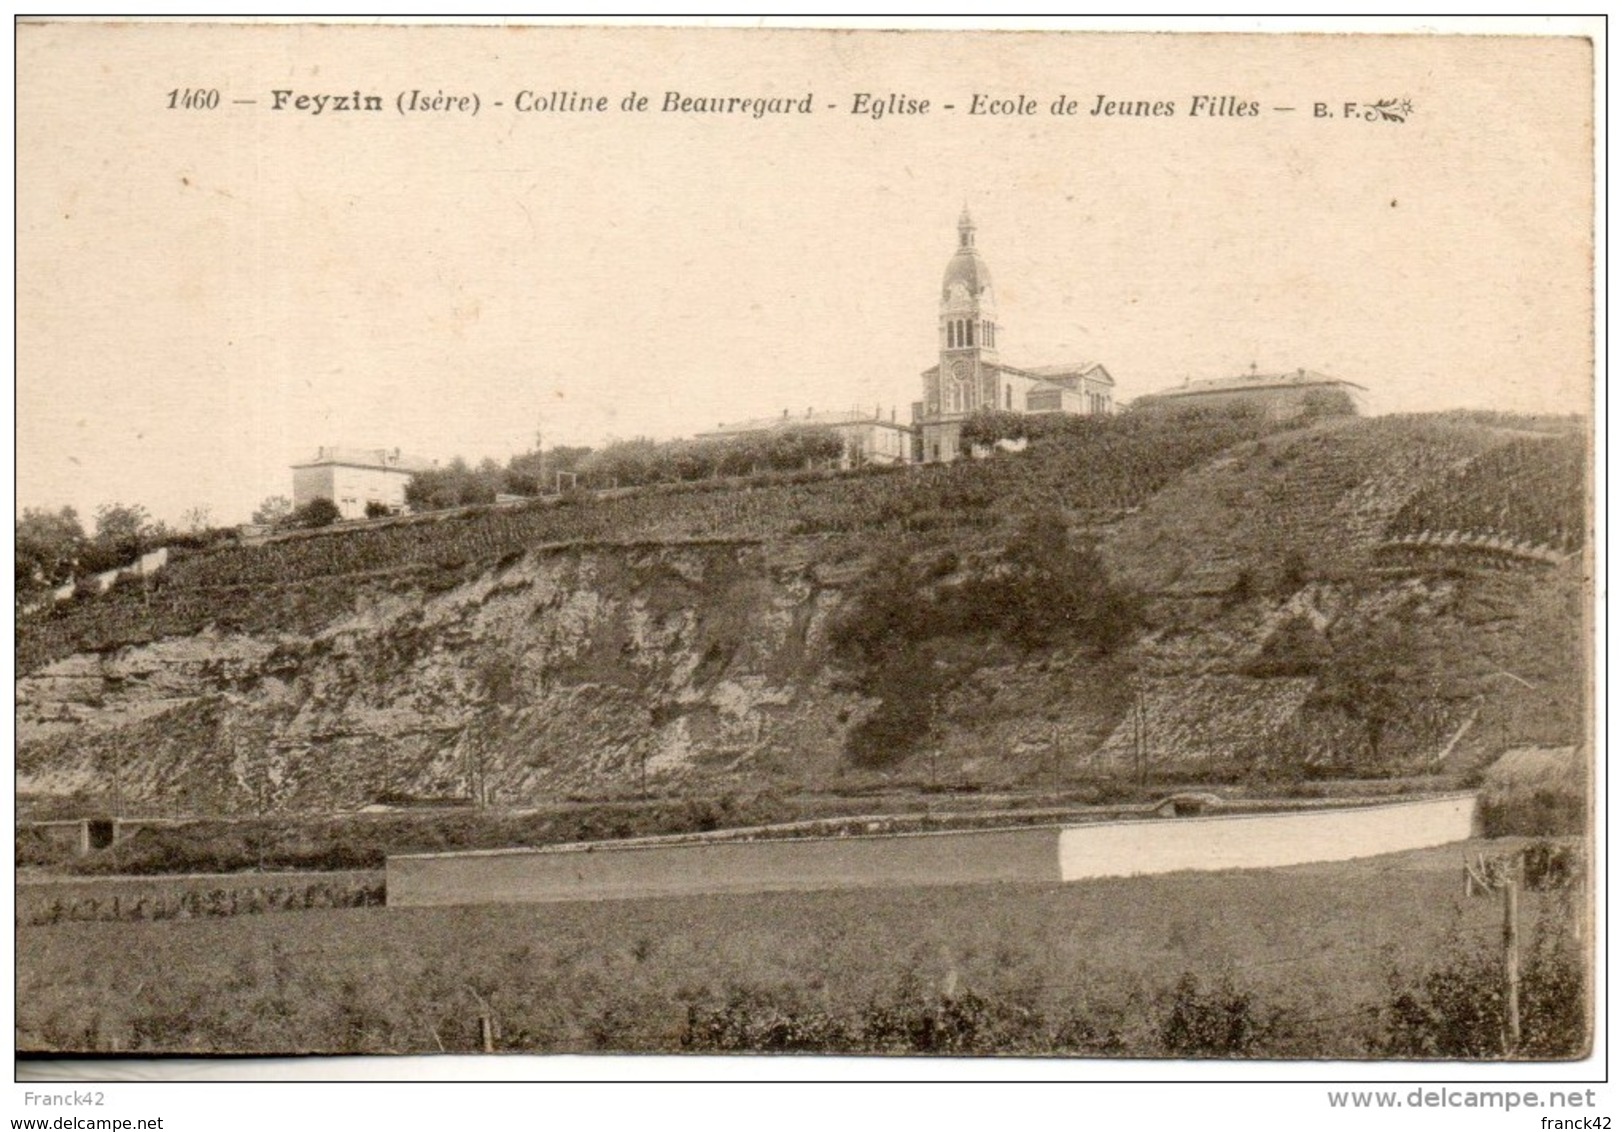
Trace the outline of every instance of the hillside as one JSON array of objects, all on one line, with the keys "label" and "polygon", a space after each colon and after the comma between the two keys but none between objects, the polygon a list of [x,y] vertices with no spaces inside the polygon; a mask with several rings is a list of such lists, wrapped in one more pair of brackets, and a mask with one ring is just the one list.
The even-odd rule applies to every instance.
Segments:
[{"label": "hillside", "polygon": [[149,587],[130,585],[18,620],[18,792],[58,811],[95,810],[119,794],[130,812],[211,814],[323,812],[417,797],[534,805],[575,797],[855,790],[889,782],[1100,784],[1121,777],[1287,780],[1466,768],[1516,743],[1577,743],[1585,736],[1582,436],[1566,426],[1454,415],[1346,421],[1284,431],[1254,416],[1206,413],[1187,419],[1078,420],[1013,455],[918,470],[714,482],[405,521],[366,529],[181,556]]}]

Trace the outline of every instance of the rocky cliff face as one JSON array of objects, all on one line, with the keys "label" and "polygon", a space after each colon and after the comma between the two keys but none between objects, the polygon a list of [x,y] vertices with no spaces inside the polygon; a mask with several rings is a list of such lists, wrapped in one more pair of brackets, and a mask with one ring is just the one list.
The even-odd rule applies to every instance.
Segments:
[{"label": "rocky cliff face", "polygon": [[488,798],[515,804],[578,793],[607,794],[690,786],[725,776],[746,758],[755,777],[800,778],[838,761],[846,722],[862,709],[861,697],[830,688],[824,641],[829,613],[839,600],[838,571],[791,544],[709,543],[539,549],[449,591],[430,595],[390,593],[362,598],[354,612],[310,636],[267,640],[211,633],[61,660],[17,681],[20,793],[119,793],[150,806],[237,812],[354,807],[394,796]]},{"label": "rocky cliff face", "polygon": [[[1581,554],[1539,557],[1489,549],[1548,539],[1558,507],[1520,513],[1493,491],[1514,460],[1475,472],[1485,458],[1550,450],[1518,432],[1451,421],[1392,419],[1301,429],[1241,445],[1165,484],[1127,514],[1066,508],[1071,550],[1096,547],[1101,575],[1144,596],[1145,621],[1109,656],[1061,634],[1034,648],[983,617],[987,582],[1009,574],[1021,511],[979,515],[971,477],[1040,472],[1066,449],[958,468],[957,510],[857,503],[858,489],[924,490],[929,477],[829,481],[827,498],[737,490],[632,500],[646,512],[773,515],[770,538],[541,544],[542,521],[609,527],[623,500],[362,535],[337,533],[284,552],[237,550],[173,566],[168,589],[41,616],[19,631],[19,655],[36,658],[16,684],[19,794],[72,798],[85,811],[119,796],[134,811],[216,814],[341,810],[409,799],[479,799],[517,807],[582,796],[842,788],[889,779],[1007,785],[1113,776],[1404,774],[1471,767],[1513,745],[1574,745],[1587,735],[1590,588]],[[896,664],[839,655],[834,628],[877,589],[905,612],[880,606],[861,622],[896,637],[908,623],[950,624]],[[1562,463],[1547,460],[1516,480],[1535,501],[1582,492]],[[844,533],[790,535],[808,498],[819,498]],[[1422,556],[1389,534],[1410,511],[1434,538]],[[902,726],[867,751],[881,697]],[[980,593],[980,604],[940,620],[953,593]],[[1493,528],[1488,542],[1445,535]],[[965,511],[976,523],[934,523]],[[874,585],[893,574],[913,588]]]}]

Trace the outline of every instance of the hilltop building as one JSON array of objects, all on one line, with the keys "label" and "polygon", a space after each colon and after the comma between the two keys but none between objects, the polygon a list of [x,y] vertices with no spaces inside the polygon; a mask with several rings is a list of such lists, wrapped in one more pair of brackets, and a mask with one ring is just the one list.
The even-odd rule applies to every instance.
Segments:
[{"label": "hilltop building", "polygon": [[938,306],[940,362],[923,372],[923,400],[912,405],[916,435],[915,459],[924,463],[957,459],[962,422],[980,409],[1028,413],[1108,414],[1114,411],[1114,380],[1101,364],[1090,362],[1023,368],[1001,362],[998,341],[1000,333],[990,272],[975,245],[975,226],[966,206],[958,222],[958,245],[946,268]]},{"label": "hilltop building", "polygon": [[911,462],[913,451],[913,431],[908,425],[897,422],[893,409],[887,419],[878,408],[871,413],[861,409],[816,412],[808,408],[803,415],[792,415],[786,408],[780,417],[767,417],[717,425],[717,429],[697,434],[700,439],[725,438],[791,428],[825,428],[838,434],[846,445],[839,466],[846,469],[872,464],[903,464]]},{"label": "hilltop building", "polygon": [[343,519],[363,518],[368,504],[378,504],[394,512],[405,509],[405,490],[413,474],[431,469],[435,465],[427,460],[402,454],[399,449],[358,449],[321,446],[313,458],[293,465],[293,502],[296,510],[317,498],[326,498],[336,504]]},{"label": "hilltop building", "polygon": [[1134,409],[1171,409],[1235,405],[1243,403],[1259,405],[1274,420],[1290,420],[1302,416],[1359,415],[1364,409],[1365,387],[1302,368],[1286,373],[1259,373],[1253,363],[1250,373],[1232,377],[1191,380],[1180,386],[1145,396],[1134,402]]}]

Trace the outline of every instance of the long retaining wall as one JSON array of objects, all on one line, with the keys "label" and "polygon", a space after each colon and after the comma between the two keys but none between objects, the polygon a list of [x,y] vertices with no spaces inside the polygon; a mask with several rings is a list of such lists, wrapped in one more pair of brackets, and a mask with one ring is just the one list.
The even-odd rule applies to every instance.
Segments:
[{"label": "long retaining wall", "polygon": [[1471,837],[1475,806],[1473,794],[1315,812],[1149,820],[1076,826],[838,838],[592,846],[391,856],[387,863],[387,905],[398,907],[637,898],[694,894],[1002,882],[1043,882],[1200,869],[1254,868],[1346,859],[1444,844]]},{"label": "long retaining wall", "polygon": [[1062,880],[1163,873],[1176,871],[1260,868],[1349,859],[1446,844],[1470,838],[1475,826],[1476,796],[1457,795],[1418,801],[1309,812],[1256,814],[1105,823],[1065,828],[1059,836],[1059,864]]},{"label": "long retaining wall", "polygon": [[744,892],[1060,879],[1057,827],[1027,829],[820,839],[791,839],[509,851],[490,851],[388,857],[387,866],[387,904],[397,906],[603,899],[727,892]]}]

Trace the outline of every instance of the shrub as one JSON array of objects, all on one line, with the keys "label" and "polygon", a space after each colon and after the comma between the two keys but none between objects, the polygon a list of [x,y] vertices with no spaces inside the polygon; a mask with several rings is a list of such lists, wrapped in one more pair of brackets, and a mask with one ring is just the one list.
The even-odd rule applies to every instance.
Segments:
[{"label": "shrub", "polygon": [[297,525],[309,528],[319,528],[329,526],[340,518],[341,514],[336,504],[331,500],[324,497],[316,497],[294,512],[294,520]]},{"label": "shrub", "polygon": [[1580,793],[1557,787],[1485,792],[1480,800],[1480,812],[1484,835],[1492,838],[1510,836],[1555,837],[1580,835],[1587,831],[1588,823],[1587,799]]},{"label": "shrub", "polygon": [[[1503,961],[1496,949],[1482,948],[1469,951],[1457,951],[1410,985],[1395,984],[1384,1010],[1384,1029],[1378,1051],[1387,1056],[1429,1058],[1486,1058],[1503,1056],[1505,1014]],[[1582,1057],[1588,1047],[1588,983],[1585,963],[1566,925],[1550,918],[1541,918],[1531,944],[1523,952],[1520,991],[1521,1045],[1512,1055],[1533,1060]]]},{"label": "shrub", "polygon": [[1251,1055],[1264,1035],[1250,994],[1240,992],[1226,985],[1210,991],[1202,990],[1199,978],[1186,972],[1175,987],[1170,1008],[1160,1028],[1160,1041],[1167,1055],[1179,1057],[1233,1057]]}]

